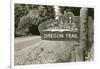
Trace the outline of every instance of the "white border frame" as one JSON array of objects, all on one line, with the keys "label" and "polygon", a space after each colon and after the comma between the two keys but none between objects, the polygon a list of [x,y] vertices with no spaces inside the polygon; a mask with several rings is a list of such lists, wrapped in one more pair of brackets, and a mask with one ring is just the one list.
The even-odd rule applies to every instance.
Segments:
[{"label": "white border frame", "polygon": [[[31,64],[33,65],[28,65],[14,66],[14,5],[15,3],[26,4],[34,4],[39,5],[37,4],[42,5],[53,5],[64,6],[79,7],[85,7],[94,8],[95,10],[95,7],[93,3],[90,2],[92,1],[88,2],[84,0],[83,0],[80,2],[81,1],[71,0],[65,0],[67,1],[59,0],[56,1],[52,0],[12,0],[11,3],[11,25],[10,30],[11,28],[11,35],[10,33],[11,37],[11,53],[10,51],[11,55],[11,61],[10,65],[12,69],[25,69],[29,68],[27,69],[37,68],[41,65],[43,67],[48,67],[50,65],[51,66],[55,66],[56,64],[33,64],[35,65]],[[79,62],[75,63],[77,62],[73,63],[73,64],[77,65],[76,64],[78,65],[81,64],[85,65],[83,64],[87,64],[83,62],[79,63],[81,62],[77,63]],[[65,63],[57,63],[58,67],[60,64],[62,66],[67,64]],[[72,65],[72,62],[71,63],[67,63],[69,66]],[[88,62],[91,63],[93,62]]]}]

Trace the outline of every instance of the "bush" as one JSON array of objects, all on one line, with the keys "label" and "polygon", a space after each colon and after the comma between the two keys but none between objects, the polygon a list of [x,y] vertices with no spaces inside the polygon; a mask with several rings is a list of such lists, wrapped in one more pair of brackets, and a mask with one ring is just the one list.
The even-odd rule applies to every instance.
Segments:
[{"label": "bush", "polygon": [[34,34],[32,35],[36,34],[34,35],[39,34],[38,28],[39,20],[40,22],[39,16],[39,12],[35,10],[30,10],[30,11],[27,15],[20,18],[20,22],[19,23],[17,32],[20,32],[21,35],[23,33],[27,35]]}]

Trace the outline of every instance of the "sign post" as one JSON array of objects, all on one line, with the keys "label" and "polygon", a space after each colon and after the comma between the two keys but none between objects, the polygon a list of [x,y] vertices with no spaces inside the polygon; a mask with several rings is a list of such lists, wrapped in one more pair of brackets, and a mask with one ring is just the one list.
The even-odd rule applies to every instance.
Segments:
[{"label": "sign post", "polygon": [[87,12],[88,14],[88,9],[86,8],[81,8],[80,11],[80,16],[73,16],[75,15],[71,12],[68,12],[65,14],[60,18],[58,20],[52,21],[52,23],[47,24],[47,25],[46,29],[44,29],[40,32],[42,40],[43,38],[43,40],[47,40],[62,41],[71,41],[73,44],[73,49],[71,53],[71,61],[76,61],[74,62],[79,61],[84,61],[85,59],[85,53],[87,45],[87,28],[88,24],[87,19],[88,17]]}]

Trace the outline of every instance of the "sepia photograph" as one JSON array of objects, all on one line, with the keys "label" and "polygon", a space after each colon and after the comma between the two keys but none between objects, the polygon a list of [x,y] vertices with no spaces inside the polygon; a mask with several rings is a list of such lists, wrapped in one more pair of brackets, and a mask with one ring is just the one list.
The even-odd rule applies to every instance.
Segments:
[{"label": "sepia photograph", "polygon": [[25,65],[40,64],[44,64],[59,63],[63,63],[78,62],[82,62],[93,61],[94,59],[94,18],[94,8],[88,7],[65,6],[53,5],[47,5],[31,4],[27,4],[15,3],[14,6],[14,64],[15,66],[20,65]]}]

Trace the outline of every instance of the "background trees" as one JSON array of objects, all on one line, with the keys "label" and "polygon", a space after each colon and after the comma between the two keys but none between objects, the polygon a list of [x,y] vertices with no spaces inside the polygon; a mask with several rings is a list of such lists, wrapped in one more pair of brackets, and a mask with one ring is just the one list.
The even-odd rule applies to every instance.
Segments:
[{"label": "background trees", "polygon": [[[24,35],[39,35],[39,33],[38,28],[39,24],[43,23],[48,22],[50,23],[50,21],[53,22],[51,21],[55,20],[55,14],[54,7],[52,6],[43,5],[39,5],[25,4],[17,4],[16,2],[15,7],[15,14],[14,12],[15,16],[15,36]],[[64,12],[70,11],[74,13],[75,16],[79,16],[80,12],[79,14],[80,8],[81,7],[68,7],[62,6],[64,7],[60,6],[59,5],[60,10],[59,10],[63,16]],[[94,16],[93,13],[94,13],[93,9],[89,8],[89,14],[90,16]]]},{"label": "background trees", "polygon": [[38,5],[24,4],[15,4],[15,36],[24,35],[31,35],[29,34],[33,35],[31,34],[35,35],[33,34],[39,34],[38,27],[38,25],[44,22],[45,21],[49,20],[50,19],[54,19],[55,18],[54,15],[53,6],[48,6],[42,5],[44,6]]}]

